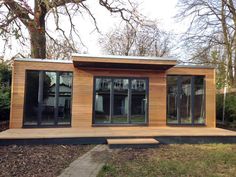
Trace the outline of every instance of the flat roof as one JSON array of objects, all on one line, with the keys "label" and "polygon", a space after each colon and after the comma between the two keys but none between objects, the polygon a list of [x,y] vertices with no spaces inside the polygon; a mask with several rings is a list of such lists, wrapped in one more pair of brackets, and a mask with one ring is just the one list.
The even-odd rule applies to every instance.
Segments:
[{"label": "flat roof", "polygon": [[173,58],[167,57],[158,57],[142,56],[129,56],[113,55],[98,55],[84,54],[72,53],[72,58],[75,57],[92,58],[110,59],[121,59],[138,60],[155,60],[172,61],[176,61],[178,60]]},{"label": "flat roof", "polygon": [[[71,64],[74,62],[71,60],[53,59],[48,59],[30,58],[15,58],[14,61],[33,62],[42,62],[59,63]],[[215,67],[213,66],[200,65],[190,64],[191,65],[183,64],[176,64],[176,65],[172,67],[187,68],[196,68],[215,69]],[[144,57],[124,56],[128,59],[139,59],[139,58],[144,60],[148,60],[150,58],[151,58],[150,60],[165,60],[164,58],[156,57]],[[104,57],[102,56],[97,57],[92,55],[82,54],[77,54],[72,56],[86,57],[85,58],[89,57],[94,58],[98,58],[111,59],[108,57],[113,57],[108,55]],[[114,56],[113,59],[124,59],[123,56]],[[170,59],[170,61],[176,60],[168,58]]]},{"label": "flat roof", "polygon": [[32,58],[15,58],[14,61],[19,61],[34,62],[44,62],[59,63],[65,63],[69,64],[73,63],[72,60],[68,60],[56,59],[46,59]]},{"label": "flat roof", "polygon": [[208,69],[214,69],[217,67],[204,65],[195,64],[197,65],[192,64],[188,65],[178,64],[175,66],[173,67],[186,68],[201,68],[205,69],[203,68]]},{"label": "flat roof", "polygon": [[103,68],[110,69],[108,68],[115,69],[131,69],[152,70],[166,70],[176,65],[178,60],[174,59],[167,58],[153,57],[149,57],[129,56],[115,56],[111,55],[99,56],[84,54],[75,54],[77,55],[72,55],[72,58],[74,66],[80,68]]}]

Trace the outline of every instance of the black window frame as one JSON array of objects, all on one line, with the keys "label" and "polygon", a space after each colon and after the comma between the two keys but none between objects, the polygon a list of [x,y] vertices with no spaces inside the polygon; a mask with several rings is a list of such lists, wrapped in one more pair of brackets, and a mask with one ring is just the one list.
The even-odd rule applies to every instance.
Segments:
[{"label": "black window frame", "polygon": [[[93,79],[93,95],[92,118],[92,126],[96,127],[97,126],[148,126],[149,122],[149,78],[147,77],[135,77],[109,76],[94,76]],[[112,115],[114,103],[113,98],[114,100],[114,93],[113,89],[114,89],[113,83],[114,79],[127,79],[129,80],[128,93],[129,101],[128,108],[129,108],[127,120],[128,120],[127,123],[112,123]],[[110,99],[111,97],[110,108],[109,123],[96,123],[95,120],[95,100],[96,92],[96,79],[111,79],[111,86],[110,95],[111,93]],[[132,91],[131,84],[131,80],[133,80],[134,79],[141,79],[145,80],[146,84],[146,97],[147,99],[145,117],[145,122],[137,123],[132,123],[131,118],[131,97]]]},{"label": "black window frame", "polygon": [[[166,124],[169,126],[206,126],[206,76],[204,75],[183,75],[185,74],[178,75],[176,74],[166,75]],[[191,77],[191,109],[190,107],[191,115],[191,123],[181,123],[181,117],[179,111],[180,107],[179,109],[180,100],[179,98],[180,90],[179,92],[181,85],[181,77],[184,77],[182,76],[187,76]],[[196,76],[204,77],[203,83],[204,93],[203,100],[204,98],[204,123],[194,123],[194,96],[195,77],[198,77]],[[168,76],[173,76],[178,77],[177,82],[177,95],[178,93],[177,100],[177,122],[179,123],[172,123],[168,122]]]},{"label": "black window frame", "polygon": [[[57,111],[55,114],[54,112],[54,124],[52,125],[42,125],[42,119],[39,117],[37,117],[37,125],[25,125],[25,113],[26,101],[27,83],[27,72],[37,72],[39,73],[41,71],[45,73],[46,72],[55,72],[57,76],[58,77],[59,73],[63,72],[72,73],[72,79],[71,94],[71,106],[72,104],[73,102],[73,80],[74,73],[73,71],[69,71],[53,70],[40,70],[30,69],[26,69],[24,75],[25,73],[25,80],[24,97],[23,113],[23,117],[22,128],[52,128],[71,127],[72,117],[72,106],[71,107],[70,110],[71,115],[70,120],[68,124],[58,124],[58,117],[55,116],[59,114],[58,113],[58,104],[56,109]],[[59,96],[57,99],[56,97],[56,93],[54,98],[59,100]],[[60,78],[56,78],[56,80],[59,80]],[[59,86],[58,84],[57,87]]]}]

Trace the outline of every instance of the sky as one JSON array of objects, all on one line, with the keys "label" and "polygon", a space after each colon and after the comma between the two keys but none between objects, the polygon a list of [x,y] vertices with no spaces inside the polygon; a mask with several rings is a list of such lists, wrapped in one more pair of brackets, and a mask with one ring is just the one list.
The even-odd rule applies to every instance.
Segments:
[{"label": "sky", "polygon": [[[186,29],[184,24],[177,23],[175,19],[173,17],[176,15],[177,11],[176,4],[177,6],[177,0],[149,0],[143,1],[139,0],[140,5],[139,9],[142,14],[151,19],[156,19],[159,23],[161,29],[172,32],[172,33],[177,34],[183,33]],[[99,36],[96,31],[92,33],[88,33],[91,32],[93,28],[91,21],[86,25],[85,25],[80,28],[82,41],[84,41],[84,42],[88,48],[88,53],[93,54],[102,54],[103,51],[100,48],[96,40],[100,37]],[[101,7],[96,7],[94,10],[95,14],[99,14],[97,16],[98,26],[100,30],[103,34],[110,31],[110,29],[114,27],[115,26],[119,26],[120,20],[120,18],[117,18],[111,17],[109,13]],[[86,22],[88,21],[84,22],[82,23],[88,23]]]},{"label": "sky", "polygon": [[[82,49],[81,53],[82,52],[86,52],[93,55],[103,54],[103,52],[98,44],[98,39],[104,34],[109,31],[116,26],[119,26],[121,21],[120,17],[117,15],[111,15],[105,8],[100,6],[97,2],[97,0],[94,4],[94,0],[88,0],[88,5],[96,18],[99,29],[101,33],[98,33],[95,29],[94,31],[94,26],[91,18],[88,17],[88,15],[79,16],[76,20],[75,23],[78,28],[79,33],[82,41],[86,47]],[[185,25],[178,22],[173,18],[176,14],[178,10],[176,7],[178,0],[136,0],[139,4],[139,11],[144,15],[150,19],[156,19],[159,23],[160,28],[164,30],[169,31],[175,34],[179,34],[184,32],[186,30]],[[13,56],[17,53],[22,51],[29,52],[29,46],[21,46],[13,40],[11,44],[7,49],[5,54],[5,58],[9,58]],[[49,31],[53,36],[55,27],[52,22],[50,24],[50,17],[47,23],[47,28],[51,30]],[[68,25],[68,20],[64,18],[64,21],[62,20],[61,24],[66,30]],[[3,46],[3,42],[0,38],[0,51],[1,53]],[[2,54],[0,53],[0,57]]]}]

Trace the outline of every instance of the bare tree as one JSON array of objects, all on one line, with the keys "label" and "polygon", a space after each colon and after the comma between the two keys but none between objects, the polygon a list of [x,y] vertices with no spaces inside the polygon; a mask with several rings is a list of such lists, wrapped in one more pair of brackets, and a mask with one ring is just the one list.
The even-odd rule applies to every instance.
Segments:
[{"label": "bare tree", "polygon": [[117,28],[111,31],[101,38],[99,39],[99,43],[105,52],[112,55],[123,55],[127,56],[130,55],[130,52],[133,45],[135,36],[136,36],[136,32],[135,29],[128,25],[126,25],[122,30],[119,28]]},{"label": "bare tree", "polygon": [[135,22],[130,25],[126,23],[124,27],[118,27],[114,29],[108,33],[104,36],[100,38],[99,42],[105,53],[116,55],[122,55],[129,56],[127,55],[148,56],[159,56],[157,57],[168,56],[170,53],[171,46],[170,43],[170,34],[167,33],[160,30],[156,22],[145,19],[143,19],[138,22]]},{"label": "bare tree", "polygon": [[[181,20],[186,20],[190,21],[188,30],[183,37],[184,45],[192,56],[191,55],[190,61],[192,62],[208,64],[213,64],[217,66],[224,66],[227,73],[225,75],[226,82],[224,83],[229,83],[231,86],[236,85],[236,12],[235,8],[236,6],[236,2],[232,0],[179,0],[180,13],[176,16]],[[216,52],[218,54],[213,54]]]},{"label": "bare tree", "polygon": [[[77,28],[74,22],[74,18],[78,16],[75,15],[86,13],[90,16],[94,23],[96,29],[98,30],[96,18],[91,11],[87,4],[87,0],[36,0],[32,1],[26,0],[2,0],[0,3],[0,34],[2,38],[6,39],[6,43],[9,37],[14,35],[16,39],[23,43],[27,41],[24,34],[24,30],[28,31],[31,48],[31,57],[36,58],[46,58],[46,36],[55,42],[56,44],[57,42],[53,36],[49,34],[48,30],[46,28],[46,23],[50,15],[53,17],[57,32],[59,32],[67,42],[73,46],[73,36],[75,35],[79,36]],[[132,21],[133,17],[132,4],[129,0],[128,1],[118,0],[115,1],[111,0],[98,0],[99,4],[112,13],[116,13],[120,15],[123,20],[128,21]],[[62,16],[66,16],[70,24],[69,34],[66,34],[65,30],[62,27],[61,20],[62,22]]]},{"label": "bare tree", "polygon": [[[82,44],[74,42],[73,44],[69,43],[70,42],[63,38],[61,38],[52,40],[49,38],[47,38],[46,54],[46,58],[51,59],[59,59],[68,60],[71,58],[71,54],[74,53],[87,53],[87,48],[82,45]],[[77,46],[74,46],[75,45]]]}]

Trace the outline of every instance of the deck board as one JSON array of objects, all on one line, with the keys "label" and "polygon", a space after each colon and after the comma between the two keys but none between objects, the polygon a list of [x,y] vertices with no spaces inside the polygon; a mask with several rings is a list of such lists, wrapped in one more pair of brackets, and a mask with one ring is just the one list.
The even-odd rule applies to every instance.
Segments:
[{"label": "deck board", "polygon": [[108,144],[111,145],[120,144],[118,145],[125,144],[131,144],[129,145],[134,144],[159,144],[159,141],[156,140],[152,138],[127,138],[123,139],[107,139]]},{"label": "deck board", "polygon": [[209,136],[236,136],[236,131],[232,131],[219,128],[194,127],[193,127],[90,127],[86,128],[41,128],[13,129],[9,129],[0,133],[0,139],[32,139],[43,138],[41,139],[48,138],[72,138],[101,137],[155,137],[164,136],[162,137],[169,136]]}]

